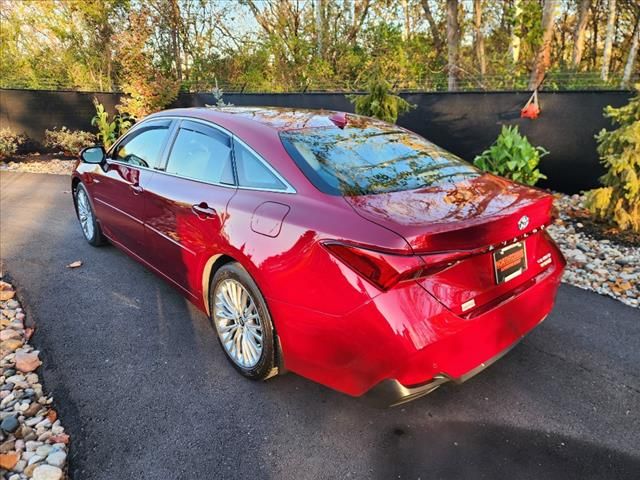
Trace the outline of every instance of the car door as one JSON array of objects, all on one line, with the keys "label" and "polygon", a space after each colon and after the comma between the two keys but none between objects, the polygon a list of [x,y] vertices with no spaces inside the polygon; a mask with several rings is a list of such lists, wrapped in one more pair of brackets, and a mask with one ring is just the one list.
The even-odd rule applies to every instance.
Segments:
[{"label": "car door", "polygon": [[141,124],[119,141],[109,152],[105,167],[101,175],[95,177],[92,183],[92,191],[97,214],[104,232],[110,239],[120,244],[136,255],[146,260],[148,249],[145,239],[144,224],[145,198],[143,194],[145,187],[155,173],[153,169],[160,162],[162,153],[169,136],[170,120],[152,120]]},{"label": "car door", "polygon": [[203,123],[182,119],[175,130],[163,173],[158,172],[147,185],[145,194],[147,198],[146,225],[153,265],[188,293],[199,298],[202,292],[202,282],[201,273],[207,260],[220,250],[225,241],[221,233],[227,217],[227,204],[236,191],[231,154],[231,137],[223,131]]}]

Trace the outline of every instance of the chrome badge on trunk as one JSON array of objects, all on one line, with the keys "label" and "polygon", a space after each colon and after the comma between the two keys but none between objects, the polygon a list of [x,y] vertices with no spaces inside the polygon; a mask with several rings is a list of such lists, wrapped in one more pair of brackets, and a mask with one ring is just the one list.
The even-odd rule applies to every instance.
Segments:
[{"label": "chrome badge on trunk", "polygon": [[519,230],[524,230],[529,224],[529,217],[525,215],[521,217],[518,222],[518,226]]}]

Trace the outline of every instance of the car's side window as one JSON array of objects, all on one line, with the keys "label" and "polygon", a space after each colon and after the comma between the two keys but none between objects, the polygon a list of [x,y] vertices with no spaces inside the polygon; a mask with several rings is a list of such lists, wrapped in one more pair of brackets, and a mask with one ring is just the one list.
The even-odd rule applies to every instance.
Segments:
[{"label": "car's side window", "polygon": [[183,121],[173,144],[167,163],[166,172],[193,179],[210,183],[217,183],[234,185],[233,169],[231,159],[231,140],[229,136],[215,129],[204,126],[195,122]]},{"label": "car's side window", "polygon": [[116,148],[112,159],[122,162],[141,167],[152,168],[156,166],[160,156],[169,131],[169,123],[157,124],[139,128],[123,139]]},{"label": "car's side window", "polygon": [[252,152],[239,142],[234,140],[234,150],[238,180],[238,185],[244,187],[275,190],[287,190],[287,186]]}]

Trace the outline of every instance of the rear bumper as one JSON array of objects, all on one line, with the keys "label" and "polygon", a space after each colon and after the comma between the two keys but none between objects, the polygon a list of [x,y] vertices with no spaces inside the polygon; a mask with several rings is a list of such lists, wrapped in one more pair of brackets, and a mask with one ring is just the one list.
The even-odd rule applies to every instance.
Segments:
[{"label": "rear bumper", "polygon": [[[369,390],[364,396],[370,404],[380,407],[392,407],[400,405],[424,396],[432,392],[444,384],[450,382],[457,384],[461,384],[483,371],[511,351],[520,341],[522,337],[505,349],[458,378],[452,378],[447,375],[442,373],[437,375],[425,384],[412,387],[407,387],[403,385],[396,379],[389,379],[381,382]],[[545,317],[538,323],[542,323],[546,317]]]},{"label": "rear bumper", "polygon": [[352,396],[366,396],[378,404],[393,405],[425,395],[447,382],[461,383],[482,370],[505,354],[548,315],[553,306],[565,262],[558,249],[551,245],[552,263],[545,271],[533,278],[528,287],[501,301],[474,317],[457,316],[417,283],[411,283],[379,295],[349,314],[342,316],[329,316],[320,312],[301,309],[289,304],[269,303],[281,340],[286,369]]}]

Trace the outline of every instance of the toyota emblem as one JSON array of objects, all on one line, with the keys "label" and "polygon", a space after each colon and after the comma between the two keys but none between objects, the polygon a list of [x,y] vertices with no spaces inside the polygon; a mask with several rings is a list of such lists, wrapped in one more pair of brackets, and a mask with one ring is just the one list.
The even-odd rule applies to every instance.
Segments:
[{"label": "toyota emblem", "polygon": [[528,216],[525,215],[520,218],[518,222],[518,226],[519,230],[524,230],[529,224],[529,220]]}]

